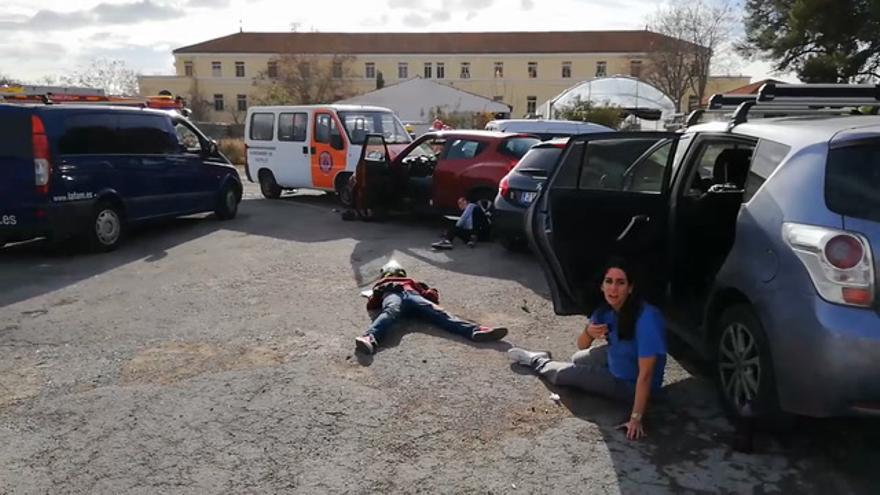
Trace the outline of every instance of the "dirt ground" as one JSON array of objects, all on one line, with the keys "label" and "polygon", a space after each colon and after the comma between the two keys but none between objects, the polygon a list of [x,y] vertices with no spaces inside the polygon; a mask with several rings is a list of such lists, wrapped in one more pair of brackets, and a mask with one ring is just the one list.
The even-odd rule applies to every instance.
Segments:
[{"label": "dirt ground", "polygon": [[[554,316],[541,270],[529,254],[510,254],[492,244],[437,253],[428,248],[439,232],[437,223],[404,219],[378,224],[340,221],[331,197],[299,194],[276,201],[262,200],[250,184],[238,218],[230,223],[197,216],[139,229],[114,254],[88,255],[33,243],[0,249],[0,493],[768,493],[878,493],[880,429],[876,422],[845,420],[804,421],[788,436],[759,435],[756,454],[735,453],[729,446],[730,426],[718,408],[712,384],[671,360],[667,375],[667,400],[649,411],[647,441],[629,442],[615,427],[628,413],[627,407],[554,388],[508,362],[504,352],[512,345],[551,350],[557,357],[571,354],[581,319]],[[476,345],[414,321],[400,326],[388,346],[369,359],[354,354],[353,340],[370,322],[358,292],[392,256],[415,276],[439,288],[443,305],[463,316],[512,329],[506,341]]]}]

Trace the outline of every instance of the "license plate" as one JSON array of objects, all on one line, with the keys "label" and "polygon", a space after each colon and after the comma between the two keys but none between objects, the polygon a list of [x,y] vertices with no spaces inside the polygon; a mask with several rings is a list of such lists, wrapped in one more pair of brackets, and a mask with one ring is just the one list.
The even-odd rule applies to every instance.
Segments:
[{"label": "license plate", "polygon": [[531,203],[536,198],[537,194],[536,192],[523,192],[522,194],[521,192],[520,200],[525,203]]}]

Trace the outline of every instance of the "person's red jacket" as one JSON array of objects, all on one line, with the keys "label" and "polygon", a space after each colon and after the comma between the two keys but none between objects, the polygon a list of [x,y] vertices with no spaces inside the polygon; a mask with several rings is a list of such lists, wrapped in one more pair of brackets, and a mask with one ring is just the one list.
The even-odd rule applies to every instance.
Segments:
[{"label": "person's red jacket", "polygon": [[373,287],[372,294],[367,300],[367,311],[381,309],[381,304],[385,295],[391,293],[407,291],[416,293],[438,305],[439,303],[439,294],[437,290],[428,286],[428,285],[410,278],[396,277],[388,277],[379,281]]}]

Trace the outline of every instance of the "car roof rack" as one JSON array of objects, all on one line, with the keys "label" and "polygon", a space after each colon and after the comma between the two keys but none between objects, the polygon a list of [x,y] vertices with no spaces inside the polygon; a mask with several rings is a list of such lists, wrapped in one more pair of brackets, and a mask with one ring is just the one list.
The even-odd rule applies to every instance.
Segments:
[{"label": "car roof rack", "polygon": [[727,117],[729,129],[748,121],[750,116],[775,117],[802,115],[840,115],[863,114],[858,108],[865,107],[874,107],[874,114],[880,105],[880,84],[788,84],[766,83],[754,94],[716,94],[711,97],[705,109],[697,109],[688,116],[685,126],[690,126],[699,123],[708,115]]}]

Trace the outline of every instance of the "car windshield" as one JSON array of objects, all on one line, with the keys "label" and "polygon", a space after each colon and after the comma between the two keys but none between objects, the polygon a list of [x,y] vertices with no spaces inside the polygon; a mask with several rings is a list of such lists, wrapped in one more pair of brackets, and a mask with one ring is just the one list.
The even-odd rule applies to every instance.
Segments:
[{"label": "car windshield", "polygon": [[871,220],[880,221],[880,164],[880,144],[870,144],[868,145],[850,146],[831,150],[829,154],[826,175],[825,197],[829,208],[833,211],[843,215]]},{"label": "car windshield", "polygon": [[366,136],[370,134],[378,134],[383,136],[387,144],[408,144],[413,140],[395,116],[391,112],[376,111],[338,112],[347,134],[352,144],[363,144]]}]

